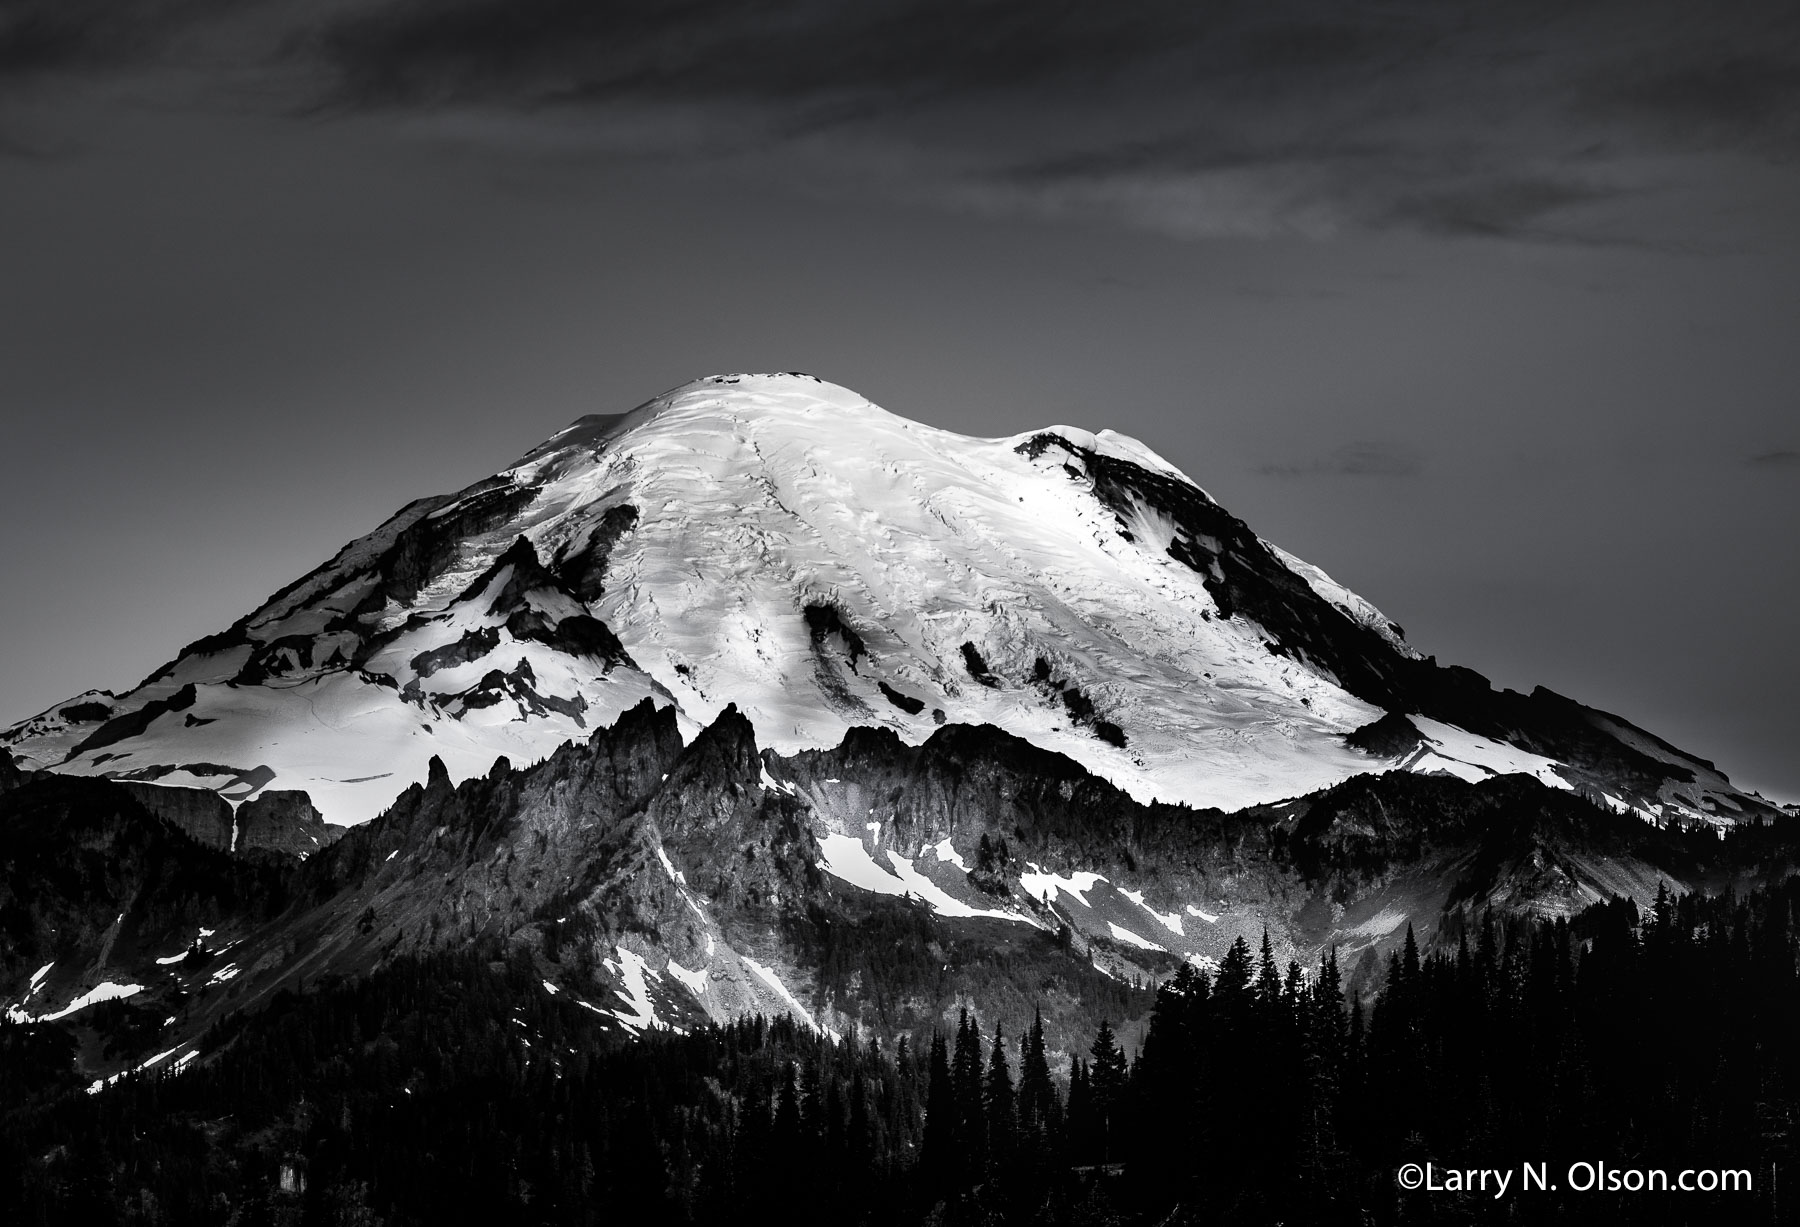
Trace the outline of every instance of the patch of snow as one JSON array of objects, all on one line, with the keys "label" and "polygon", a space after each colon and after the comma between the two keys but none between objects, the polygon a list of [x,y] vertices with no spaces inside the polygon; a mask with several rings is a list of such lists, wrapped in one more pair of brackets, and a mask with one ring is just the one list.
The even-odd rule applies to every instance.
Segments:
[{"label": "patch of snow", "polygon": [[73,1000],[60,1010],[38,1016],[27,1021],[42,1022],[55,1021],[89,1006],[100,1002],[131,997],[142,991],[144,986],[133,984],[121,984],[108,981],[104,982]]},{"label": "patch of snow", "polygon": [[1029,864],[1029,871],[1020,875],[1021,886],[1034,897],[1041,898],[1049,897],[1054,901],[1057,892],[1073,896],[1083,907],[1092,907],[1085,895],[1096,883],[1108,880],[1103,875],[1089,871],[1078,871],[1066,877],[1042,871],[1036,864]]},{"label": "patch of snow", "polygon": [[881,851],[893,867],[884,869],[870,854],[861,840],[834,832],[818,837],[824,859],[820,865],[828,874],[877,894],[917,897],[939,915],[951,917],[989,917],[1036,924],[1034,920],[1018,912],[976,908],[954,897],[915,868],[913,861],[889,850]]},{"label": "patch of snow", "polygon": [[705,969],[690,971],[670,957],[667,964],[667,969],[696,996],[702,995],[707,988],[708,976]]},{"label": "patch of snow", "polygon": [[906,893],[905,888],[891,872],[883,869],[873,860],[862,841],[851,836],[831,832],[819,837],[820,848],[824,858],[821,867],[831,875],[866,890],[881,894],[902,895]]},{"label": "patch of snow", "polygon": [[640,956],[622,946],[615,946],[619,961],[607,960],[606,965],[625,982],[625,989],[615,990],[615,994],[627,1006],[628,1010],[613,1010],[612,1015],[635,1036],[647,1029],[679,1029],[659,1020],[649,996],[646,975],[654,976],[660,974],[649,967]]},{"label": "patch of snow", "polygon": [[1531,775],[1549,787],[1570,790],[1573,786],[1557,772],[1555,761],[1424,716],[1410,715],[1410,719],[1429,743],[1403,765],[1410,770],[1427,772],[1436,770],[1474,782],[1493,776],[1514,773]]},{"label": "patch of snow", "polygon": [[[133,1068],[132,1073],[142,1072],[161,1062],[180,1049],[181,1045],[175,1047],[150,1057]],[[96,1094],[106,1087],[118,1082],[126,1074],[122,1072],[93,1082],[86,1088],[88,1095]],[[176,1065],[176,1069],[182,1068],[197,1055],[197,1050],[187,1053]]]},{"label": "patch of snow", "polygon": [[830,1035],[834,1040],[841,1038],[835,1031],[821,1027],[808,1010],[800,1003],[771,969],[747,956],[740,956],[743,963],[780,997],[793,1015],[814,1031]]},{"label": "patch of snow", "polygon": [[1388,906],[1349,931],[1353,934],[1378,939],[1398,930],[1409,919],[1404,909]]},{"label": "patch of snow", "polygon": [[1162,913],[1147,904],[1143,892],[1129,889],[1120,889],[1119,893],[1146,912],[1164,926],[1179,936],[1185,936],[1179,912]]},{"label": "patch of snow", "polygon": [[759,779],[763,789],[783,792],[791,796],[799,796],[798,788],[790,781],[777,780],[768,770],[766,764],[761,766]]},{"label": "patch of snow", "polygon": [[953,848],[951,838],[947,837],[931,847],[939,860],[955,865],[959,869],[967,872],[968,868],[958,852]]},{"label": "patch of snow", "polygon": [[543,987],[549,994],[554,995],[559,993],[559,987],[547,979],[542,980]]},{"label": "patch of snow", "polygon": [[1164,948],[1156,943],[1152,942],[1113,922],[1108,922],[1109,929],[1113,937],[1118,940],[1144,949],[1163,950]]},{"label": "patch of snow", "polygon": [[1186,906],[1185,910],[1188,914],[1211,924],[1216,924],[1219,918],[1217,914],[1210,913],[1192,904]]}]

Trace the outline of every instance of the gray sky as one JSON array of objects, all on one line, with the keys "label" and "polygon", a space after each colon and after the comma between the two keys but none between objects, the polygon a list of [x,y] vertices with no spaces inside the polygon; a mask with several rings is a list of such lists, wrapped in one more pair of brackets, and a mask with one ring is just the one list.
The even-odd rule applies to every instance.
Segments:
[{"label": "gray sky", "polygon": [[1640,722],[1771,796],[1800,799],[1800,654],[1793,631],[1800,553],[1800,9],[1775,3],[1141,4],[1127,6],[872,0],[869,4],[471,0],[414,2],[0,0],[0,643],[0,721],[20,718],[92,685],[121,690],[410,500],[486,475],[581,413],[618,411],[698,374],[745,369],[809,369],[913,418],[984,435],[1062,422],[1142,437],[1268,538],[1320,565],[1402,623],[1416,646],[1518,689],[1541,684]]}]

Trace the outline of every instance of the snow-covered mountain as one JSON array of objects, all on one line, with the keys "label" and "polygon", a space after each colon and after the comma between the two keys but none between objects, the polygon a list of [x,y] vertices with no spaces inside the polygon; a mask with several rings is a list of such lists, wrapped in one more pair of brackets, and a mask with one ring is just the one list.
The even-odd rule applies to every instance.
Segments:
[{"label": "snow-covered mountain", "polygon": [[0,734],[24,767],[212,789],[234,804],[273,790],[304,791],[328,821],[357,824],[379,814],[438,757],[454,782],[486,774],[500,755],[522,765],[610,723],[645,699],[674,709],[687,738],[735,703],[763,745],[784,754],[836,746],[852,726],[883,726],[915,746],[944,724],[988,724],[1068,757],[1137,798],[1236,809],[1326,788],[1359,773],[1401,769],[1476,779],[1515,771],[1649,817],[1725,821],[1767,809],[1707,764],[1620,720],[1549,693],[1494,692],[1480,676],[1420,658],[1375,607],[1252,532],[1178,470],[1135,439],[1059,426],[1006,439],[974,439],[909,421],[810,375],[717,376],[679,387],[626,414],[583,418],[503,471],[454,495],[417,500],[223,632],[195,642],[135,690],[84,693]]}]

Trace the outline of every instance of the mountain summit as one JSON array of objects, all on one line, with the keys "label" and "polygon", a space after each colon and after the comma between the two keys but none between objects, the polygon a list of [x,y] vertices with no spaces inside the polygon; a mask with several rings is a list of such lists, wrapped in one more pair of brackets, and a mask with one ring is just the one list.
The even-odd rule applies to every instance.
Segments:
[{"label": "mountain summit", "polygon": [[362,823],[441,763],[452,782],[485,775],[499,757],[534,762],[646,701],[674,709],[685,739],[735,704],[762,745],[786,754],[838,745],[850,728],[877,725],[918,746],[945,724],[988,724],[1069,758],[1138,799],[1235,809],[1326,788],[1359,773],[1404,770],[1476,779],[1517,772],[1648,818],[1727,822],[1766,809],[1705,763],[1618,719],[1548,692],[1495,692],[1481,676],[1418,657],[1387,617],[1320,571],[1261,539],[1179,470],[1133,438],[1060,426],[1003,439],[975,439],[903,419],[840,387],[800,374],[739,374],[695,380],[624,414],[584,417],[504,470],[453,495],[419,499],[221,632],[195,642],[134,690],[81,694],[0,734],[23,767],[213,790],[234,805],[264,794],[303,792],[330,822]]}]

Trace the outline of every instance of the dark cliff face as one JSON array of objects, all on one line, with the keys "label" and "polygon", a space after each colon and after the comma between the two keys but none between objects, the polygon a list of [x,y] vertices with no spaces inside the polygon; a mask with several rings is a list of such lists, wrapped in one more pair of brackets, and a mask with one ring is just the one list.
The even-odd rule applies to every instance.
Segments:
[{"label": "dark cliff face", "polygon": [[232,850],[234,819],[231,805],[211,790],[121,780],[116,783],[145,809],[182,831],[198,844],[222,851]]},{"label": "dark cliff face", "polygon": [[26,773],[21,769],[8,751],[0,748],[0,793],[8,792],[23,785],[27,778]]},{"label": "dark cliff face", "polygon": [[286,871],[277,866],[250,864],[194,840],[180,826],[145,808],[126,787],[107,781],[43,775],[0,797],[0,834],[7,852],[0,860],[0,982],[10,985],[44,963],[56,963],[50,983],[65,998],[103,979],[129,980],[157,957],[180,952],[194,941],[199,928],[257,924],[275,916],[287,900]]},{"label": "dark cliff face", "polygon": [[178,829],[204,847],[247,857],[260,854],[297,859],[312,855],[331,842],[342,829],[326,825],[305,791],[266,789],[239,805],[234,813],[232,806],[213,790],[124,779],[111,781],[145,810]]},{"label": "dark cliff face", "polygon": [[310,856],[333,840],[342,829],[328,827],[305,791],[265,789],[238,807],[235,817],[237,826],[236,851],[241,854],[265,851],[295,857]]}]

